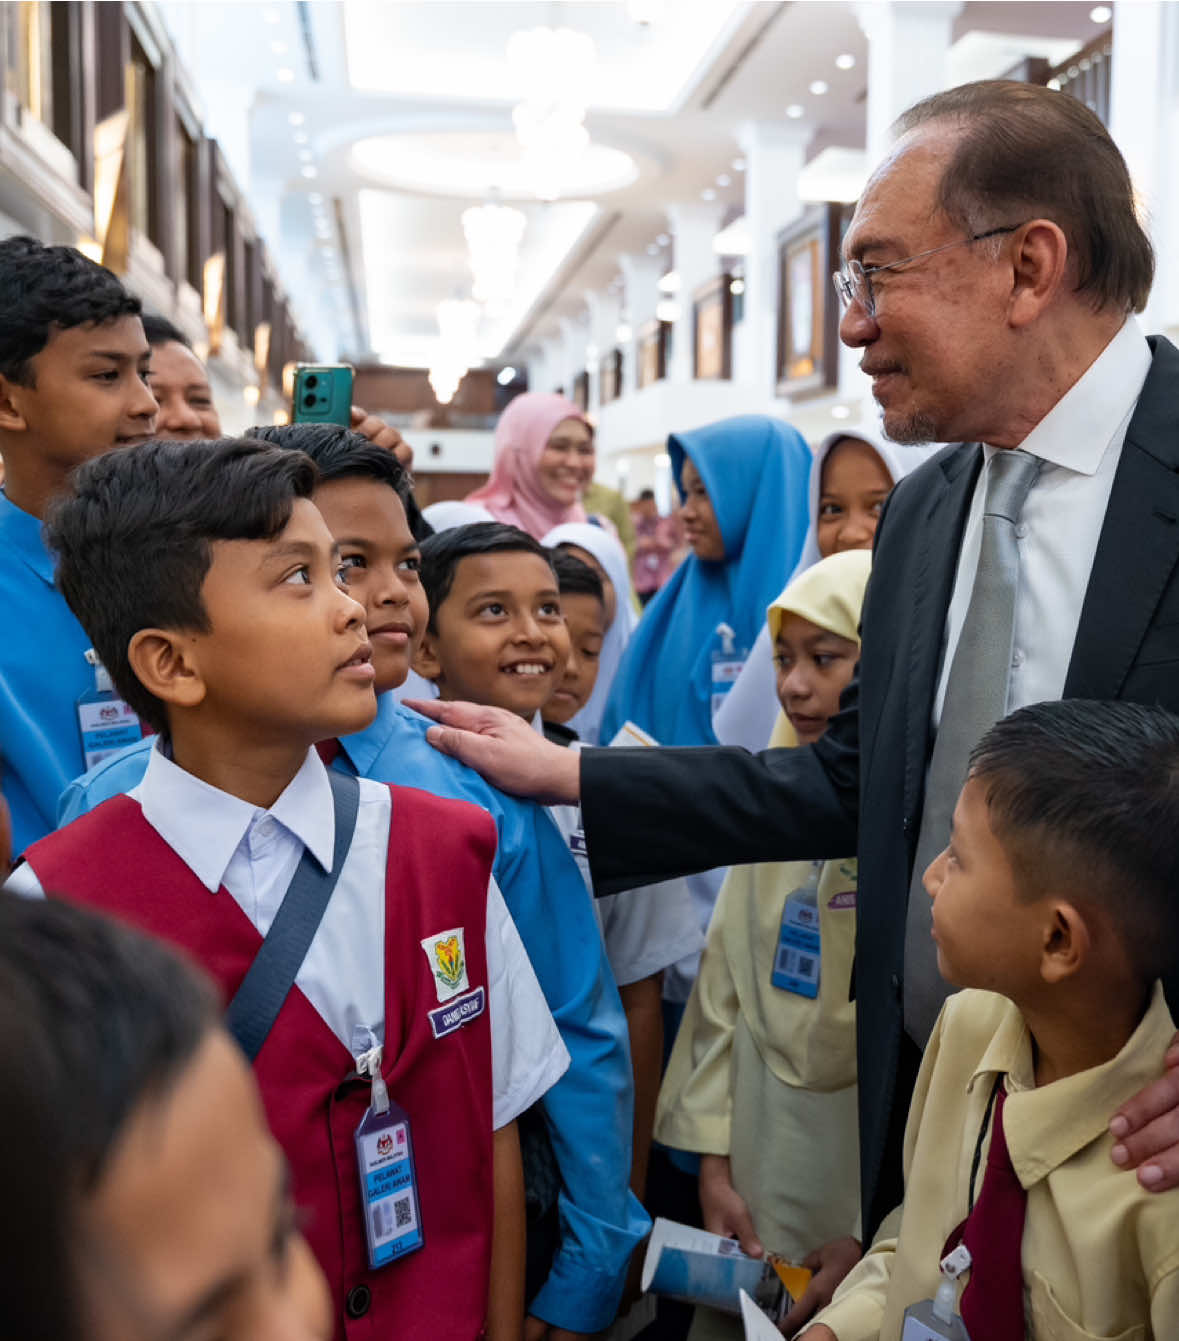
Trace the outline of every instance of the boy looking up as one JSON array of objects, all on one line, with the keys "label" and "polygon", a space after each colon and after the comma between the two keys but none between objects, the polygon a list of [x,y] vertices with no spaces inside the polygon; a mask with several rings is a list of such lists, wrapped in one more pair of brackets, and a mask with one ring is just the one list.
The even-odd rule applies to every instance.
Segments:
[{"label": "boy looking up", "polygon": [[[341,736],[322,747],[337,770],[471,802],[491,813],[499,833],[493,873],[536,969],[540,984],[572,1060],[569,1069],[520,1122],[527,1148],[541,1167],[555,1165],[546,1187],[535,1179],[529,1188],[529,1327],[549,1325],[574,1333],[598,1331],[614,1317],[629,1256],[650,1225],[626,1187],[630,1158],[630,1085],[624,1019],[573,861],[543,807],[499,793],[468,768],[434,750],[424,738],[429,722],[397,704],[389,691],[403,684],[428,622],[427,597],[419,576],[420,553],[410,527],[417,513],[407,475],[391,453],[338,426],[295,425],[254,430],[258,438],[309,454],[320,472],[313,499],[340,545],[340,563],[349,594],[364,605],[377,693],[377,716],[370,726]],[[149,747],[142,743],[110,758],[72,785],[62,800],[62,823],[140,782]]]},{"label": "boy looking up", "polygon": [[30,237],[12,237],[0,242],[0,448],[6,472],[0,498],[0,606],[5,612],[6,635],[0,642],[0,736],[5,754],[0,783],[11,810],[15,853],[53,828],[56,800],[65,784],[86,766],[78,699],[96,690],[96,671],[85,659],[91,643],[54,584],[52,561],[42,538],[42,524],[50,500],[61,491],[74,467],[114,447],[144,440],[153,430],[157,405],[146,383],[150,352],[140,319],[140,304],[111,272],[69,247],[43,245]]},{"label": "boy looking up", "polygon": [[263,936],[306,910],[306,879],[318,869],[333,880],[280,989],[273,1027],[254,1038],[255,1068],[271,1124],[290,1161],[296,1199],[308,1212],[308,1236],[333,1289],[337,1336],[407,1335],[429,1315],[434,1336],[463,1340],[517,1337],[522,1318],[522,1189],[514,1118],[548,1087],[564,1051],[490,872],[496,838],[489,818],[473,807],[367,781],[329,779],[313,743],[367,726],[376,709],[363,608],[343,590],[339,551],[310,498],[317,472],[307,457],[248,440],[150,443],[88,463],[53,514],[49,533],[60,558],[59,581],[124,695],[161,734],[140,785],[32,847],[8,885],[18,892],[58,891],[180,943],[215,975],[239,1019],[238,991],[258,965]]},{"label": "boy looking up", "polygon": [[[954,815],[950,844],[925,871],[940,972],[965,990],[947,1000],[925,1054],[905,1135],[905,1200],[806,1336],[806,1341],[898,1337],[906,1308],[932,1296],[939,1284],[938,1262],[962,1243],[970,1255],[969,1276],[956,1304],[972,1341],[1002,1341],[1021,1336],[1170,1337],[1179,1334],[1179,1264],[1174,1233],[1179,1191],[1151,1195],[1112,1163],[1108,1114],[1158,1074],[1175,1029],[1158,978],[1173,956],[1179,913],[1179,720],[1156,708],[1127,703],[1068,700],[1026,706],[993,727],[978,745]],[[943,1291],[958,1296],[961,1280]]]},{"label": "boy looking up", "polygon": [[[689,890],[681,879],[592,902],[627,1019],[635,1092],[635,1122],[631,1185],[639,1197],[643,1197],[663,1061],[662,970],[703,948],[703,940]],[[590,700],[597,679],[600,651],[607,623],[603,582],[596,571],[577,557],[559,549],[551,554],[571,649],[563,677],[542,712],[546,736],[560,744],[580,749],[577,733],[564,725]],[[580,806],[554,806],[549,809],[576,859],[592,900],[593,891]]]}]

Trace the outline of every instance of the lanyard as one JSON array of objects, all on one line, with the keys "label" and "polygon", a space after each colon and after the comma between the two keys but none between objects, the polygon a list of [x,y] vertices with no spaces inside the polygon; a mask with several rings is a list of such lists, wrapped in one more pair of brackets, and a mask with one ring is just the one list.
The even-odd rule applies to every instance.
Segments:
[{"label": "lanyard", "polygon": [[951,1232],[945,1242],[941,1255],[943,1259],[961,1244],[965,1228],[975,1207],[975,1186],[982,1157],[983,1144],[991,1124],[994,1107],[1003,1079],[1002,1075],[997,1075],[990,1092],[976,1141],[973,1154],[968,1189],[968,1214]]}]

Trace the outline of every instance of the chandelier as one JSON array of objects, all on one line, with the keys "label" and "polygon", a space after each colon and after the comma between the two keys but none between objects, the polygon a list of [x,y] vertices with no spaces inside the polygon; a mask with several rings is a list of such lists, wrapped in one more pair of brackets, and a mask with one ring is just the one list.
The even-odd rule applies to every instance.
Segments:
[{"label": "chandelier", "polygon": [[467,370],[476,360],[476,338],[481,313],[478,303],[468,299],[446,299],[437,306],[436,313],[442,350],[428,371],[428,380],[439,404],[448,404],[455,394]]},{"label": "chandelier", "polygon": [[515,32],[507,44],[507,60],[517,84],[523,91],[522,101],[513,109],[513,124],[537,195],[544,200],[556,198],[563,175],[571,161],[583,154],[590,141],[584,123],[597,51],[590,36],[567,28],[538,27]]},{"label": "chandelier", "polygon": [[465,210],[461,216],[473,278],[472,297],[493,311],[502,309],[513,296],[521,241],[526,227],[526,217],[519,209],[492,202]]}]

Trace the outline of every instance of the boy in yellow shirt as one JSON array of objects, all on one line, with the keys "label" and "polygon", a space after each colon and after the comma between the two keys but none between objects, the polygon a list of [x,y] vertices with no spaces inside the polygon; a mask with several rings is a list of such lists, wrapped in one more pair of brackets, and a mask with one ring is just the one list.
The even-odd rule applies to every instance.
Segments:
[{"label": "boy in yellow shirt", "polygon": [[[1179,721],[1160,709],[1128,703],[1069,701],[1033,704],[994,726],[977,748],[955,812],[950,844],[925,872],[941,973],[964,990],[947,1001],[926,1051],[909,1115],[905,1146],[906,1198],[805,1336],[805,1341],[892,1341],[903,1336],[958,1335],[963,1322],[971,1341],[1105,1338],[1132,1341],[1179,1336],[1179,1191],[1153,1196],[1111,1162],[1108,1115],[1158,1073],[1175,1029],[1157,978],[1174,957],[1179,909]],[[945,1308],[961,1314],[961,1321],[936,1320],[937,1332],[906,1322],[906,1311],[937,1294]]]}]

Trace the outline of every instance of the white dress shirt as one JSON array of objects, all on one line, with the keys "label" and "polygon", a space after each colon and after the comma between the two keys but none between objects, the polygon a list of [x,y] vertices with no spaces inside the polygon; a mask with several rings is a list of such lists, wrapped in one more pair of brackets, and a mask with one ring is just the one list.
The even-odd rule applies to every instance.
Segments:
[{"label": "white dress shirt", "polygon": [[[269,811],[211,786],[179,767],[156,747],[140,785],[128,794],[141,805],[144,817],[214,896],[223,884],[262,936],[266,936],[306,847],[327,870],[331,865],[334,842],[334,808],[326,769],[314,749]],[[387,854],[392,796],[385,785],[361,778],[356,829],[336,886],[294,982],[350,1053],[356,1027],[367,1028],[384,1043],[384,962]],[[501,1128],[538,1100],[567,1069],[570,1060],[495,880],[488,889],[486,945],[492,1050],[495,1129]],[[26,864],[13,873],[6,888],[24,895],[42,894],[34,872]]]},{"label": "white dress shirt", "polygon": [[[1061,698],[1094,559],[1128,425],[1150,366],[1152,355],[1137,321],[1131,316],[1089,368],[1022,442],[1019,448],[1042,460],[1043,466],[1029,494],[1016,530],[1022,564],[1015,608],[1015,633],[1007,708],[1009,712],[1028,704]],[[943,660],[933,714],[934,728],[940,721],[948,676],[971,596],[979,555],[988,466],[997,449],[984,445],[984,470],[980,473],[963,536],[945,630]]]}]

